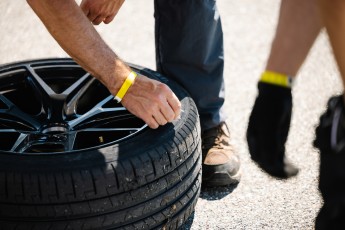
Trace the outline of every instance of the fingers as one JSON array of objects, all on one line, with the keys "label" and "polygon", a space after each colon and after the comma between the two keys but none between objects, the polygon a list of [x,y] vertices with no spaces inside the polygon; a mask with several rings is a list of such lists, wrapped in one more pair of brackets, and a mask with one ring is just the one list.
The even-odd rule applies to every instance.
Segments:
[{"label": "fingers", "polygon": [[162,113],[168,122],[171,122],[176,119],[180,116],[181,106],[181,104],[178,98],[177,97],[171,90],[167,85],[162,84],[162,90],[164,93],[166,99],[162,102],[160,106],[161,110]]},{"label": "fingers", "polygon": [[103,0],[93,1],[95,0],[82,0],[80,7],[81,8],[83,12],[94,25],[98,25],[103,22],[108,25],[115,17],[119,11],[124,2],[124,0],[107,1]]},{"label": "fingers", "polygon": [[98,16],[93,20],[90,19],[91,22],[95,25],[99,25],[104,19],[104,17],[102,16]]},{"label": "fingers", "polygon": [[115,18],[116,14],[113,14],[113,15],[107,17],[102,21],[106,24],[108,24]]},{"label": "fingers", "polygon": [[161,113],[157,113],[154,115],[152,115],[151,119],[149,119],[146,123],[150,128],[155,129],[168,123],[167,122],[167,121]]},{"label": "fingers", "polygon": [[129,89],[121,102],[129,111],[135,115],[140,118],[151,128],[155,129],[168,123],[173,121],[179,117],[181,109],[181,104],[179,100],[170,88],[166,85],[158,81],[150,79],[141,75],[140,77],[136,79],[134,83]]},{"label": "fingers", "polygon": [[163,117],[156,121],[161,125],[164,125],[169,122],[171,122],[179,118],[180,113],[181,105],[179,101],[175,95],[173,93],[174,99],[170,99],[170,103],[169,104],[169,100],[167,97],[167,101],[160,106],[160,113]]},{"label": "fingers", "polygon": [[[97,25],[98,25],[106,18],[103,16],[98,14],[92,13],[92,12],[88,10],[84,10],[85,15],[86,15],[90,22],[92,22],[92,24]],[[85,13],[86,11],[87,13],[87,14]]]},{"label": "fingers", "polygon": [[173,116],[172,120],[174,120],[178,118],[179,118],[181,109],[181,104],[179,100],[178,99],[175,94],[173,94],[168,98],[168,102],[173,111]]},{"label": "fingers", "polygon": [[165,117],[161,112],[156,112],[153,116],[153,117],[158,124],[162,126],[168,123],[168,121]]},{"label": "fingers", "polygon": [[175,95],[176,100],[171,100],[172,104],[174,104],[174,106],[173,108],[169,102],[167,101],[160,106],[160,110],[156,109],[158,110],[155,112],[154,111],[153,117],[158,124],[162,126],[168,123],[173,121],[177,118],[178,118],[180,113],[181,105],[179,101]]},{"label": "fingers", "polygon": [[148,119],[143,119],[146,124],[152,129],[157,129],[159,126],[158,122],[153,118],[155,117],[152,117]]},{"label": "fingers", "polygon": [[[156,108],[152,110],[153,109],[146,109],[147,113],[143,115],[143,119],[149,127],[155,129],[159,127],[159,126],[163,126],[167,124],[168,123],[173,121],[175,116],[174,111],[170,108],[165,107],[167,108],[162,108],[166,106],[161,106],[161,110],[159,106],[156,106]],[[161,111],[164,110],[164,112]]]},{"label": "fingers", "polygon": [[162,126],[170,122],[172,122],[179,116],[180,112],[180,108],[181,106],[179,101],[175,94],[171,91],[169,87],[163,84],[162,84],[160,89],[162,94],[154,100],[152,102],[153,109],[150,112],[157,123]]},{"label": "fingers", "polygon": [[116,14],[114,14],[110,16],[96,15],[92,15],[89,13],[90,14],[86,16],[90,19],[89,20],[94,24],[92,25],[98,25],[102,23],[103,21],[106,24],[108,24],[115,18]]}]

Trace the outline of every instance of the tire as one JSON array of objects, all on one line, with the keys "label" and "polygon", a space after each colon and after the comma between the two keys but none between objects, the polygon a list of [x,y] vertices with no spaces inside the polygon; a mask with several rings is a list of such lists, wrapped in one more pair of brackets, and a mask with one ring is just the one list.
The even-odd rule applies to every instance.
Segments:
[{"label": "tire", "polygon": [[[164,82],[175,92],[182,104],[181,118],[155,130],[150,129],[137,118],[127,115],[114,116],[114,120],[119,120],[121,125],[128,123],[141,127],[122,136],[111,134],[113,127],[108,129],[107,125],[113,124],[111,119],[95,117],[88,118],[72,129],[66,127],[79,117],[66,102],[61,107],[61,97],[54,95],[49,99],[41,89],[42,84],[38,79],[43,79],[49,86],[54,81],[57,85],[66,83],[80,66],[70,59],[41,59],[21,62],[0,66],[0,139],[4,144],[0,144],[0,229],[58,230],[63,229],[176,229],[181,228],[194,211],[201,187],[201,146],[199,116],[194,102],[180,86],[152,70],[132,65],[131,67],[145,76]],[[101,100],[107,95],[99,82],[93,79],[92,84],[96,84],[97,93],[92,91],[94,96],[73,105],[77,108],[80,103],[86,108],[91,108],[87,103]],[[105,141],[95,142],[95,138],[100,140],[104,137],[87,126],[91,124],[104,129]],[[67,114],[55,116],[54,107],[62,108]],[[40,77],[35,80],[30,79],[35,73]],[[92,109],[84,109],[82,113],[87,114]],[[34,96],[27,94],[33,91],[25,88],[33,88]],[[26,141],[18,141],[22,135]],[[39,112],[32,112],[34,106]],[[80,136],[75,133],[87,133]],[[38,99],[37,94],[44,99]],[[42,104],[36,106],[37,101]],[[66,97],[67,103],[70,97]]]}]

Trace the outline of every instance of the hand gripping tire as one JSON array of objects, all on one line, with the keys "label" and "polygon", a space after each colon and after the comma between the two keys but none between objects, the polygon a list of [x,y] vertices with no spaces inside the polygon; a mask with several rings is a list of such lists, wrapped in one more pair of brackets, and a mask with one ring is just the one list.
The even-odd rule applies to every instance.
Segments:
[{"label": "hand gripping tire", "polygon": [[72,59],[45,59],[27,61],[0,66],[0,229],[60,230],[65,229],[176,229],[181,227],[193,212],[200,192],[201,178],[201,147],[199,118],[195,104],[185,91],[175,83],[154,71],[132,65],[135,70],[144,75],[166,83],[175,93],[181,101],[183,111],[180,119],[154,130],[150,129],[140,120],[132,115],[113,100],[105,87],[83,70]]}]

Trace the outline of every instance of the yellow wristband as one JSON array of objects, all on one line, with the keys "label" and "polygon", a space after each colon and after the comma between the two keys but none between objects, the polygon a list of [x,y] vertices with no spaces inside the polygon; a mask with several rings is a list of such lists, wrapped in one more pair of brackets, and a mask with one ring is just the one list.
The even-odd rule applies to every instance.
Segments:
[{"label": "yellow wristband", "polygon": [[136,73],[133,71],[130,72],[130,73],[123,84],[122,85],[120,89],[116,95],[114,99],[119,103],[125,95],[127,91],[133,83],[136,77],[137,77],[137,73]]},{"label": "yellow wristband", "polygon": [[261,74],[260,82],[262,82],[272,84],[289,88],[291,88],[293,83],[293,78],[287,75],[271,71],[266,71]]}]

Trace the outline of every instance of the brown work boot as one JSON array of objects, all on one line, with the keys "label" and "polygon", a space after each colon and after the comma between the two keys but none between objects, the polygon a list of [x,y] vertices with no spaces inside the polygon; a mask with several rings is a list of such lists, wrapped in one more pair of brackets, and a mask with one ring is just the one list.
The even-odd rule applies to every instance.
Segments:
[{"label": "brown work boot", "polygon": [[240,168],[240,160],[238,155],[234,153],[233,149],[230,143],[230,134],[227,126],[225,122],[222,122],[219,126],[206,130],[202,132],[202,154],[203,158],[202,173],[202,180],[203,186],[223,186],[238,183],[240,180],[241,175]]}]

